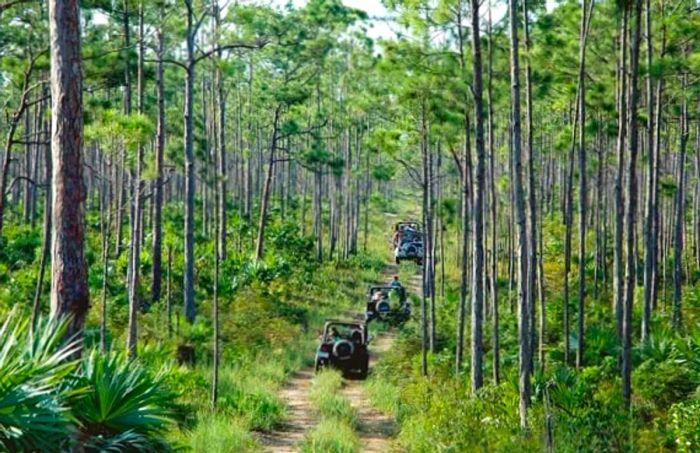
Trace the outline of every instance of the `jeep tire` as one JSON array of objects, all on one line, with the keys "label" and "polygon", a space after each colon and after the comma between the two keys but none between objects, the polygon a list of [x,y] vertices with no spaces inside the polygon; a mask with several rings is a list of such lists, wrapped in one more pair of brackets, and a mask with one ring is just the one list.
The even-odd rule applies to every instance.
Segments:
[{"label": "jeep tire", "polygon": [[359,378],[363,380],[367,378],[368,374],[369,366],[369,355],[366,355],[361,361],[359,374]]}]

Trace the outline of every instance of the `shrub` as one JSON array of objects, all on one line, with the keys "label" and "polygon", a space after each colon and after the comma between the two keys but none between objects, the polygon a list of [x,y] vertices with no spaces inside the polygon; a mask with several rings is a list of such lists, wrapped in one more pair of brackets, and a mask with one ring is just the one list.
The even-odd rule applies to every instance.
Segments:
[{"label": "shrub", "polygon": [[669,409],[670,428],[675,440],[677,451],[682,453],[700,451],[700,400],[693,400],[675,404]]}]

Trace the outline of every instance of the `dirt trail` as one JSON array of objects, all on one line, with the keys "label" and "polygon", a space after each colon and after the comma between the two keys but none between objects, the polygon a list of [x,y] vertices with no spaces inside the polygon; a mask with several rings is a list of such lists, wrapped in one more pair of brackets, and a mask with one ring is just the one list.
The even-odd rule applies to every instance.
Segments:
[{"label": "dirt trail", "polygon": [[[391,451],[391,440],[395,433],[396,427],[395,421],[392,417],[382,413],[373,407],[366,392],[362,381],[346,380],[346,384],[342,390],[343,394],[357,411],[358,415],[358,422],[357,431],[360,438],[361,451],[368,453],[385,453]],[[383,353],[390,349],[395,337],[390,333],[383,333],[378,335],[373,343],[370,358],[370,370]]]},{"label": "dirt trail", "polygon": [[[260,439],[263,446],[263,451],[271,453],[290,453],[299,451],[306,432],[312,429],[318,421],[309,397],[314,372],[313,368],[309,367],[295,373],[282,390],[280,396],[287,406],[288,416],[285,422],[274,432],[260,434]],[[361,451],[369,453],[384,453],[390,451],[390,442],[395,430],[395,423],[392,417],[386,415],[373,408],[363,386],[363,381],[346,379],[342,392],[358,413],[358,424],[357,431],[361,441]],[[379,333],[372,343],[372,348],[370,352],[370,369],[383,354],[391,348],[394,338],[391,333]]]},{"label": "dirt trail", "polygon": [[309,367],[295,373],[282,390],[280,394],[281,399],[287,404],[287,421],[274,432],[261,434],[260,438],[265,452],[276,453],[290,453],[299,451],[302,442],[307,431],[314,427],[317,421],[309,395],[314,372],[313,368]]},{"label": "dirt trail", "polygon": [[[274,432],[260,434],[263,451],[270,453],[287,453],[298,452],[307,432],[315,426],[318,420],[309,397],[314,371],[311,366],[295,373],[282,390],[280,396],[288,407],[288,416],[285,423]],[[361,451],[368,453],[383,453],[391,451],[391,442],[396,430],[396,424],[393,418],[380,412],[372,406],[362,381],[346,379],[342,392],[359,414],[357,431],[361,441]],[[383,354],[390,350],[396,335],[390,332],[377,333],[370,347],[370,371]],[[419,274],[410,278],[408,289],[416,294],[420,294],[421,278]],[[398,272],[398,267],[392,264],[387,266],[382,273],[386,278]]]}]

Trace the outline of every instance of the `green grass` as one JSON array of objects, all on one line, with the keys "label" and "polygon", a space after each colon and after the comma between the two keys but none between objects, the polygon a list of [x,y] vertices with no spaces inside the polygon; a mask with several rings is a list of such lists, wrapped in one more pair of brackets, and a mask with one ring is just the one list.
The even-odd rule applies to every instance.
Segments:
[{"label": "green grass", "polygon": [[308,432],[302,445],[302,453],[354,453],[359,451],[360,444],[357,435],[350,426],[346,424],[333,419],[327,419],[321,421],[315,428]]},{"label": "green grass", "polygon": [[176,441],[195,453],[205,453],[209,452],[230,453],[253,451],[259,450],[259,446],[250,432],[248,421],[240,418],[233,418],[229,415],[221,412],[206,411],[198,414],[198,423],[193,430],[182,434]]},{"label": "green grass", "polygon": [[325,370],[314,377],[312,385],[310,397],[317,411],[322,419],[331,419],[346,423],[349,427],[354,427],[357,422],[357,412],[351,405],[347,399],[340,394],[342,386],[342,378],[339,372],[334,370]]},{"label": "green grass", "polygon": [[393,383],[385,379],[375,377],[365,382],[365,388],[369,396],[372,405],[384,413],[393,417],[397,417],[399,410],[400,392],[400,388]]}]

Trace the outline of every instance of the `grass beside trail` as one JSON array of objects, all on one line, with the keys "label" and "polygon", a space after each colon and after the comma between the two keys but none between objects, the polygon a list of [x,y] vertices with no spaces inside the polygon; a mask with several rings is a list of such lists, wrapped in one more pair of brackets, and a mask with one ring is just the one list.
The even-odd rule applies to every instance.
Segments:
[{"label": "grass beside trail", "polygon": [[359,439],[354,430],[357,424],[358,418],[357,412],[346,398],[340,394],[343,383],[341,374],[334,370],[324,370],[315,377],[312,384],[310,397],[320,418],[319,422],[306,436],[302,445],[302,453],[353,453],[359,451]]}]

